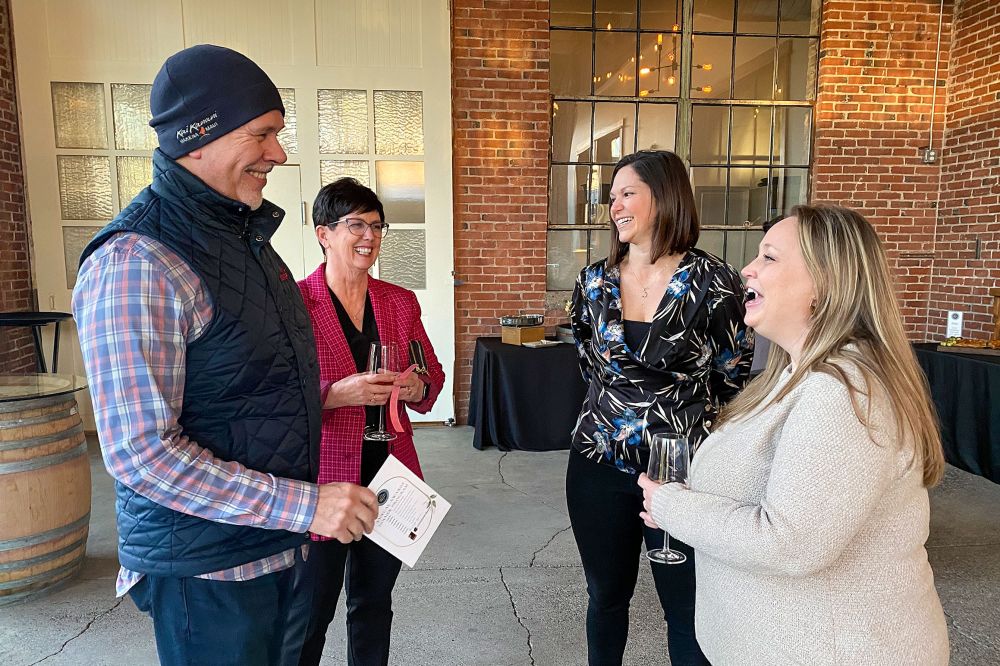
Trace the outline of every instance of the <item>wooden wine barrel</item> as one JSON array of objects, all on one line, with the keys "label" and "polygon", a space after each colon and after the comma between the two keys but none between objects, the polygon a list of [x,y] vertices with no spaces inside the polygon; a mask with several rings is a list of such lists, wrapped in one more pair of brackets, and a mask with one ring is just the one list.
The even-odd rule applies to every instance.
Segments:
[{"label": "wooden wine barrel", "polygon": [[74,396],[69,394],[0,403],[0,605],[19,599],[66,579],[78,571],[84,559],[88,534],[91,500],[91,476],[83,427]]}]

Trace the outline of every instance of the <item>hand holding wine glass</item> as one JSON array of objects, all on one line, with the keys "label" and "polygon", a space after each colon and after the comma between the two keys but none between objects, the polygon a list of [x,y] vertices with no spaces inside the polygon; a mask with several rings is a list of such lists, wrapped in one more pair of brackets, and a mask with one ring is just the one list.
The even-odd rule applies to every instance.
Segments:
[{"label": "hand holding wine glass", "polygon": [[[396,364],[396,346],[394,342],[371,342],[367,367],[367,373],[374,374],[387,372],[395,373],[397,369]],[[385,428],[385,403],[379,405],[379,420],[377,428],[366,428],[364,435],[366,439],[378,441],[390,441],[396,438],[395,434],[388,432]]]},{"label": "hand holding wine glass", "polygon": [[[660,483],[678,482],[687,485],[690,463],[690,447],[686,436],[673,433],[661,433],[653,435],[650,447],[650,456],[647,474],[650,480]],[[679,564],[686,561],[686,555],[669,547],[669,535],[664,528],[664,548],[647,551],[647,558],[656,563]]]}]

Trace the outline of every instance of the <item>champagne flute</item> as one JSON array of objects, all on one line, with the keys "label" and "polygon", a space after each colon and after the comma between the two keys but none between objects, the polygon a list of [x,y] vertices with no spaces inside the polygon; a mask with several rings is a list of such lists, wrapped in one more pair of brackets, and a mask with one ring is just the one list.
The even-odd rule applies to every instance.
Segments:
[{"label": "champagne flute", "polygon": [[[652,436],[647,476],[652,480],[661,483],[676,482],[687,484],[690,464],[690,447],[686,436],[674,433],[659,433]],[[687,560],[686,554],[669,548],[669,535],[664,528],[664,548],[647,550],[647,558],[655,563],[680,564]]]},{"label": "champagne flute", "polygon": [[[394,372],[396,367],[396,344],[389,342],[381,342],[377,341],[371,343],[366,371],[370,374],[376,374],[380,372]],[[377,428],[367,427],[364,432],[364,437],[369,440],[380,441],[390,441],[395,439],[396,435],[385,430],[385,405],[379,405],[379,418]]]}]

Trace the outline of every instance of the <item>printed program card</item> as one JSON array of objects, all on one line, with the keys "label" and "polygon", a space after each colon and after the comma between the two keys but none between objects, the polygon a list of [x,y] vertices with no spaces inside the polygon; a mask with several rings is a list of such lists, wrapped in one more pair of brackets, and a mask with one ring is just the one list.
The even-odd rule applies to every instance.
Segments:
[{"label": "printed program card", "polygon": [[376,494],[379,506],[379,514],[372,533],[364,535],[412,568],[449,510],[451,505],[393,456],[389,456],[368,487]]}]

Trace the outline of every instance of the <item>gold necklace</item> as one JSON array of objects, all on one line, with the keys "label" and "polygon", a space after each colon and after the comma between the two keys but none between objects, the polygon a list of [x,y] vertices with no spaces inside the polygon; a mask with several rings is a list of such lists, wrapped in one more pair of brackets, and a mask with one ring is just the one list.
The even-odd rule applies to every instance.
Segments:
[{"label": "gold necklace", "polygon": [[[643,286],[636,273],[629,262],[628,267],[629,270],[633,276],[642,292],[641,297],[642,299],[646,299],[648,295],[648,287]],[[659,276],[658,272],[654,277],[653,281],[650,282],[650,287],[654,283]]]}]

